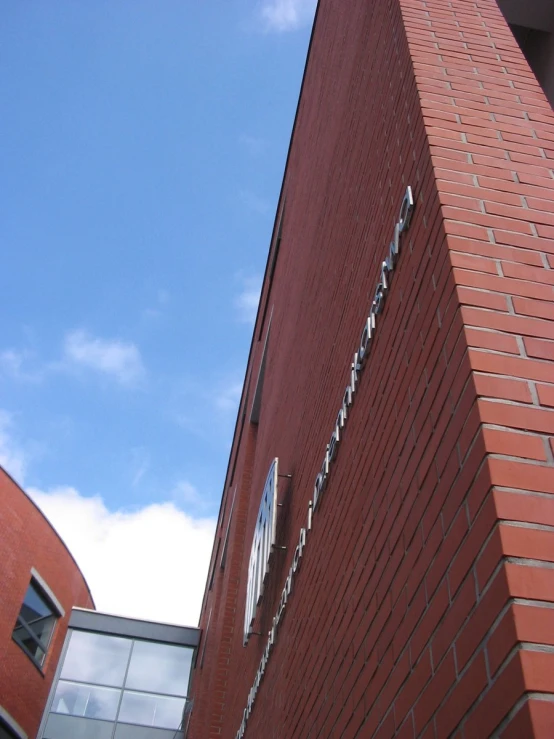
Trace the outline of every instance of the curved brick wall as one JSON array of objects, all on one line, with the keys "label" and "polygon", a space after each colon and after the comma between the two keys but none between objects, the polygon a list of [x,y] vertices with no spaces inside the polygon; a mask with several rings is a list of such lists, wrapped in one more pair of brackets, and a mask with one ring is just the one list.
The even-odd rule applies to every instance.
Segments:
[{"label": "curved brick wall", "polygon": [[[72,606],[94,608],[93,601],[83,576],[65,545],[37,507],[5,471],[0,468],[0,704],[32,739],[36,736],[64,639]],[[34,566],[65,610],[65,617],[57,622],[43,668],[43,674],[12,639],[12,633]]]}]

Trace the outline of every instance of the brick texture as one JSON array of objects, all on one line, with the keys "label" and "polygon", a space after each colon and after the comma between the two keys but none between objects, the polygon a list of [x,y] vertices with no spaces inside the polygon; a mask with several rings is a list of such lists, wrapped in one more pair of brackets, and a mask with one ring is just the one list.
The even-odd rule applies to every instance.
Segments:
[{"label": "brick texture", "polygon": [[[224,492],[213,558],[213,577],[205,596],[201,620],[204,633],[193,681],[194,704],[188,738],[236,737],[319,471],[406,186],[412,185],[416,205],[359,387],[276,639],[246,730],[246,738],[291,739],[545,737],[554,735],[554,657],[551,606],[554,602],[554,246],[553,113],[494,0],[320,0],[276,221],[286,204],[280,238],[273,237]],[[274,455],[292,479],[280,481],[278,544],[255,624],[256,635],[243,648],[242,633],[250,545],[265,475]],[[271,320],[259,425],[249,420],[270,314]],[[218,561],[228,524],[230,535],[225,568]]]},{"label": "brick texture", "polygon": [[[12,479],[0,467],[0,558],[2,574],[2,588],[0,592],[0,705],[12,716],[28,735],[30,739],[36,737],[65,636],[72,606],[95,608],[85,580],[66,547],[40,511]],[[12,632],[31,577],[32,567],[38,571],[65,610],[65,616],[57,621],[42,670],[38,669],[12,638]]]}]

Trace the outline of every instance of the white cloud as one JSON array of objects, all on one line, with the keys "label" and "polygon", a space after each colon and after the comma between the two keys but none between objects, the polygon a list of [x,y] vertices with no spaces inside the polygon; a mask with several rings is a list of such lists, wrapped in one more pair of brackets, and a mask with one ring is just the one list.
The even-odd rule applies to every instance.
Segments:
[{"label": "white cloud", "polygon": [[23,353],[12,349],[1,351],[0,356],[0,366],[4,372],[14,377],[18,377],[20,373],[24,358]]},{"label": "white cloud", "polygon": [[28,364],[32,364],[33,355],[30,351],[26,350],[21,351],[13,349],[6,349],[0,353],[0,372],[14,380],[32,383],[40,383],[44,378],[44,368],[40,369],[30,369]]},{"label": "white cloud", "polygon": [[253,136],[246,134],[242,134],[239,138],[240,144],[245,148],[249,155],[253,157],[257,157],[264,153],[266,148],[266,144],[265,140],[259,137]]},{"label": "white cloud", "polygon": [[[101,496],[85,497],[71,486],[59,486],[45,492],[36,488],[28,488],[27,492],[41,509],[69,548],[86,578],[98,609],[122,615],[194,626],[198,621],[212,547],[216,520],[208,517],[198,518],[185,513],[176,504],[201,497],[191,484],[182,480],[172,493],[175,502],[154,503],[137,509],[110,511]],[[24,484],[27,456],[13,434],[13,415],[0,408],[0,464],[20,485]]]},{"label": "white cloud", "polygon": [[174,485],[172,492],[172,499],[176,505],[181,505],[189,511],[193,511],[198,514],[205,511],[211,507],[211,501],[204,497],[196,487],[186,480],[180,480]]},{"label": "white cloud", "polygon": [[13,423],[13,418],[11,414],[4,410],[0,410],[0,466],[6,470],[19,484],[22,484],[24,478],[26,463],[24,452],[13,439],[11,434]]},{"label": "white cloud", "polygon": [[227,384],[221,386],[214,396],[215,405],[217,409],[226,413],[238,410],[237,409],[242,391],[243,384],[244,383],[232,380]]},{"label": "white cloud", "polygon": [[235,299],[235,306],[238,312],[238,316],[240,321],[253,325],[255,321],[260,297],[261,287],[261,278],[258,276],[246,277],[240,278],[242,282],[242,290]]},{"label": "white cloud", "polygon": [[198,621],[213,541],[216,520],[211,518],[195,519],[170,502],[149,505],[137,510],[110,511],[100,496],[84,497],[73,487],[58,487],[46,492],[32,488],[28,491],[66,543],[86,577],[98,609],[122,615],[194,626]]},{"label": "white cloud", "polygon": [[263,22],[267,30],[281,32],[295,30],[312,22],[317,4],[317,0],[263,0],[260,11]]},{"label": "white cloud", "polygon": [[249,210],[259,215],[267,215],[271,209],[270,202],[249,190],[240,189],[239,194],[239,198],[245,207]]},{"label": "white cloud", "polygon": [[155,308],[144,308],[141,313],[141,317],[146,321],[152,321],[160,318],[163,314],[162,310]]},{"label": "white cloud", "polygon": [[164,314],[170,302],[171,298],[170,292],[164,289],[159,289],[156,296],[155,307],[151,306],[143,309],[141,314],[143,319],[147,321],[152,321],[161,318]]},{"label": "white cloud", "polygon": [[67,365],[88,368],[109,375],[124,385],[134,385],[144,376],[145,372],[140,353],[135,344],[117,339],[104,339],[92,336],[83,330],[76,330],[66,335],[64,343],[64,361]]},{"label": "white cloud", "polygon": [[164,306],[169,304],[170,300],[170,295],[169,291],[164,289],[159,289],[157,295],[158,301],[160,305]]},{"label": "white cloud", "polygon": [[150,455],[147,449],[143,447],[136,447],[131,450],[131,485],[134,489],[141,481],[150,468]]}]

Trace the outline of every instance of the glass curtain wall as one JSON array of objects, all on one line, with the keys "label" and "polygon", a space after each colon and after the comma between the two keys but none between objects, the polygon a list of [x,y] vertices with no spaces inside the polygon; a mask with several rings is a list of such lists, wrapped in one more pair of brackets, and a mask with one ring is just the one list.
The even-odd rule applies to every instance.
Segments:
[{"label": "glass curtain wall", "polygon": [[69,643],[51,706],[46,728],[43,735],[44,739],[113,739],[170,739],[183,736],[181,732],[194,649],[187,647],[76,630],[71,632]]}]

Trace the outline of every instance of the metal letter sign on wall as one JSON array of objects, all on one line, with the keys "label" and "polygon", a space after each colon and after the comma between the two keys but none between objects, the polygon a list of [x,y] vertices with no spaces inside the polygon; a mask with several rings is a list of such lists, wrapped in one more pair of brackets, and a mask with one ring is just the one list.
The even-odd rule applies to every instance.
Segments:
[{"label": "metal letter sign on wall", "polygon": [[[379,324],[405,235],[410,227],[414,206],[412,190],[409,185],[405,192],[391,242],[381,265],[373,300],[364,320],[361,336],[347,371],[348,382],[329,442],[326,446],[322,464],[314,483],[313,496],[308,505],[306,525],[300,529],[298,541],[272,624],[248,698],[236,739],[243,739],[267,665],[276,643],[281,622],[287,609],[287,603],[308,542],[308,535],[312,528],[312,515],[320,510],[320,503],[348,422],[363,370],[367,363],[375,334]],[[260,526],[271,520],[273,532],[271,542],[274,542],[277,483],[277,459],[275,459],[266,481],[250,560],[247,601],[246,606],[244,643],[246,644],[255,612],[257,599],[261,597],[264,577],[268,570],[267,563],[271,549],[271,544],[262,550],[268,554],[265,559],[257,554],[262,551],[260,543]],[[273,505],[270,516],[266,511],[266,505]],[[258,569],[263,561],[263,575]],[[254,591],[256,584],[260,584],[260,590]],[[264,502],[273,499],[273,504]],[[273,489],[270,483],[273,475]]]},{"label": "metal letter sign on wall", "polygon": [[252,545],[249,563],[244,628],[244,644],[246,644],[250,635],[257,607],[262,597],[265,578],[269,571],[269,562],[275,541],[276,529],[277,495],[278,467],[278,458],[274,458],[267,476],[262,495]]}]

